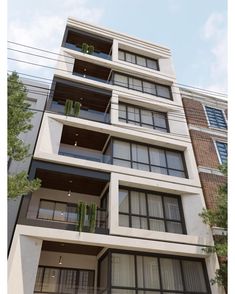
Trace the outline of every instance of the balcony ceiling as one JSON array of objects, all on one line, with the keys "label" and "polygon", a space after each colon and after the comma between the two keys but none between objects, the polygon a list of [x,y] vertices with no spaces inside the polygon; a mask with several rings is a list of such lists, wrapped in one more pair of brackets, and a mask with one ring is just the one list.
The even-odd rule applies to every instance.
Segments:
[{"label": "balcony ceiling", "polygon": [[65,104],[66,99],[70,99],[74,101],[79,101],[81,104],[81,109],[90,109],[102,112],[105,112],[106,109],[110,100],[110,96],[109,96],[99,93],[92,91],[88,91],[88,90],[77,87],[75,87],[61,83],[57,82],[55,88],[53,97],[53,101],[57,101],[62,104]]},{"label": "balcony ceiling", "polygon": [[37,169],[36,172],[36,177],[42,180],[42,184],[41,186],[45,188],[58,190],[67,191],[71,190],[72,192],[88,194],[96,196],[100,196],[108,181],[97,179],[82,176],[78,175],[67,174],[62,172],[50,171],[52,170]]},{"label": "balcony ceiling", "polygon": [[95,150],[102,151],[109,136],[108,134],[101,133],[79,128],[72,127],[64,125],[61,139],[61,143],[65,144],[74,145],[75,141],[77,141],[77,148],[81,147]]},{"label": "balcony ceiling", "polygon": [[64,243],[47,241],[43,241],[42,250],[43,251],[52,251],[68,253],[76,254],[89,255],[97,256],[99,253],[103,248],[104,247],[94,246],[84,245],[69,243]]}]

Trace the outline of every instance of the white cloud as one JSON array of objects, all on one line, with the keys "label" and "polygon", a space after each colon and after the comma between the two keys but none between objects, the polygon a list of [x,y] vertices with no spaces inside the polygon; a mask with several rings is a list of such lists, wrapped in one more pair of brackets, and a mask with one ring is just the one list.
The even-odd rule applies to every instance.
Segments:
[{"label": "white cloud", "polygon": [[[8,28],[8,40],[34,47],[37,47],[49,51],[58,52],[61,44],[66,22],[69,16],[79,20],[94,23],[99,23],[104,12],[99,8],[89,8],[87,5],[87,0],[68,0],[64,1],[55,1],[55,4],[51,10],[37,10],[33,11],[30,19],[25,18],[21,13],[20,18],[10,21]],[[30,74],[45,76],[51,78],[54,70],[46,69],[25,63],[9,61],[10,68],[22,72],[26,72]],[[28,62],[36,63],[54,67],[55,65],[55,61],[48,60],[40,57],[32,56],[10,50],[8,56],[17,59],[24,60]],[[36,54],[45,56],[57,59],[56,55],[51,54],[11,44],[9,47],[19,50],[30,52]]]},{"label": "white cloud", "polygon": [[206,87],[206,88],[214,91],[225,92],[227,91],[227,31],[226,18],[223,13],[212,13],[208,18],[203,27],[202,32],[202,38],[210,44],[211,62],[209,66],[209,73],[210,83]]}]

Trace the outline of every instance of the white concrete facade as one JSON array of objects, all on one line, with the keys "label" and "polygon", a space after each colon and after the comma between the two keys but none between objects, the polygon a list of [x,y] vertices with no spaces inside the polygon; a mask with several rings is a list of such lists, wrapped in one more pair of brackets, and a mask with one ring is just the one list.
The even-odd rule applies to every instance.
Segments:
[{"label": "white concrete facade", "polygon": [[[90,86],[112,91],[110,117],[110,124],[106,124],[49,112],[45,113],[43,119],[34,155],[35,160],[105,172],[110,174],[108,206],[108,221],[109,235],[96,234],[30,226],[17,225],[9,259],[9,294],[33,294],[38,265],[55,266],[54,260],[58,258],[58,253],[41,251],[42,241],[48,241],[104,247],[104,250],[111,248],[141,252],[201,258],[205,260],[209,279],[213,278],[215,270],[218,266],[217,258],[204,252],[203,247],[213,245],[213,238],[210,230],[202,221],[198,214],[202,211],[205,205],[191,142],[185,118],[179,88],[174,84],[176,80],[169,49],[88,24],[69,18],[66,26],[97,35],[112,39],[112,59],[108,60],[61,47],[60,52],[61,56],[55,72],[56,77]],[[111,137],[118,138],[179,151],[183,151],[188,178],[184,178],[146,171],[83,159],[66,156],[59,154],[63,129],[64,125],[107,134]],[[155,192],[161,192],[180,196],[181,199],[187,234],[180,234],[125,227],[119,225],[119,210],[118,195],[120,186],[132,187]],[[172,90],[172,100],[167,99],[105,83],[100,82],[73,75],[73,65],[76,59],[82,60],[95,64],[107,67],[115,71],[170,86]],[[155,111],[166,112],[169,125],[169,132],[164,133],[158,130],[132,125],[119,121],[118,112],[120,101]],[[125,50],[159,60],[160,71],[155,70],[118,60],[118,49]],[[63,201],[64,192],[42,188],[32,195],[27,216],[35,220],[40,199]],[[63,266],[74,269],[79,263],[80,268],[92,269],[96,271],[95,285],[97,280],[97,256],[86,257],[74,254],[59,253],[66,261]],[[222,294],[223,290],[214,284],[211,288],[211,294]],[[91,196],[76,194],[76,202],[86,196],[88,203],[94,201]],[[33,258],[29,261],[23,256],[26,249]],[[21,267],[30,269],[30,274],[21,271]],[[96,202],[99,206],[99,200],[97,196]]]}]

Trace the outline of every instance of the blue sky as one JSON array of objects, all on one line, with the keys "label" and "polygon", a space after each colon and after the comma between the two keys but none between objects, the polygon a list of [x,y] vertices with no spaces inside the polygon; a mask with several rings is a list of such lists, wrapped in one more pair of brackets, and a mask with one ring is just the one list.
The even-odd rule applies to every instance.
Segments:
[{"label": "blue sky", "polygon": [[[227,0],[115,0],[67,0],[63,1],[53,0],[42,1],[16,0],[8,0],[8,40],[56,52],[59,50],[66,20],[68,16],[109,28],[116,31],[134,36],[144,40],[166,46],[171,49],[178,83],[194,86],[224,93],[227,89]],[[51,78],[54,71],[13,61],[9,61],[9,70],[16,70],[24,73]],[[8,56],[19,59],[53,66],[54,63],[41,58],[28,56],[22,53],[16,53],[10,50]],[[8,47],[21,50],[25,48],[12,44]],[[31,49],[26,50],[30,52],[39,53]],[[55,58],[54,54],[49,56]]]}]

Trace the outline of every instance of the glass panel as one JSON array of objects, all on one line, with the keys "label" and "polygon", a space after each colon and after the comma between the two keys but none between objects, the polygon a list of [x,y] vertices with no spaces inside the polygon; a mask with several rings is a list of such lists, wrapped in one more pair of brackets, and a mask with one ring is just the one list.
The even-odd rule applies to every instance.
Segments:
[{"label": "glass panel", "polygon": [[126,190],[119,190],[119,212],[122,212],[129,213],[129,206],[128,195],[128,191]]},{"label": "glass panel", "polygon": [[164,290],[183,290],[182,278],[181,275],[180,262],[177,260],[170,259],[164,258],[160,258],[161,275],[162,279],[162,286]]},{"label": "glass panel", "polygon": [[34,291],[38,291],[41,292],[42,284],[43,275],[44,269],[43,267],[38,267],[36,279]]},{"label": "glass panel", "polygon": [[141,119],[142,123],[153,125],[153,123],[152,112],[147,110],[141,110]]},{"label": "glass panel", "polygon": [[149,165],[145,164],[137,163],[133,163],[133,168],[136,169],[147,171],[151,170],[149,169]]},{"label": "glass panel", "polygon": [[169,175],[179,177],[185,178],[186,177],[184,172],[173,170],[169,170]]},{"label": "glass panel", "polygon": [[131,212],[134,214],[146,215],[147,214],[146,209],[146,202],[145,193],[135,191],[131,191]]},{"label": "glass panel", "polygon": [[112,289],[112,294],[136,294],[135,290],[121,289]]},{"label": "glass panel", "polygon": [[94,272],[92,271],[83,270],[79,270],[79,282],[78,293],[85,294],[92,293],[92,291],[89,291],[89,288],[92,288],[94,285]]},{"label": "glass panel", "polygon": [[105,290],[107,287],[108,271],[108,256],[107,256],[100,262],[99,273],[99,288],[103,290]]},{"label": "glass panel", "polygon": [[157,61],[151,59],[147,59],[147,67],[153,69],[157,70],[158,69],[157,65]]},{"label": "glass panel", "polygon": [[189,261],[182,261],[183,271],[185,283],[186,291],[195,292],[207,292],[205,279],[203,270],[202,263],[201,262]]},{"label": "glass panel", "polygon": [[127,62],[136,63],[135,59],[135,55],[130,53],[126,53],[128,52],[124,53],[126,54],[126,60]]},{"label": "glass panel", "polygon": [[146,66],[146,59],[145,58],[140,56],[136,56],[138,66],[139,65],[147,67]]},{"label": "glass panel", "polygon": [[123,51],[119,50],[118,52],[118,56],[119,60],[125,60],[125,56],[124,55],[125,53]]},{"label": "glass panel", "polygon": [[173,222],[167,221],[167,230],[168,232],[182,234],[183,232],[181,223],[175,222]]},{"label": "glass panel", "polygon": [[162,127],[160,128],[164,128],[168,127],[166,125],[166,116],[163,114],[159,113],[155,113],[153,114],[154,118],[154,122],[155,126]]},{"label": "glass panel", "polygon": [[157,95],[161,97],[168,98],[170,99],[171,97],[169,88],[167,86],[157,85]]},{"label": "glass panel", "polygon": [[138,217],[134,216],[130,219],[132,219],[132,228],[146,229],[147,230],[148,228],[147,219],[143,217]]},{"label": "glass panel", "polygon": [[137,277],[138,288],[140,288],[159,289],[160,287],[159,277],[158,262],[157,258],[153,257],[137,256]]},{"label": "glass panel", "polygon": [[177,198],[167,197],[162,198],[164,199],[165,213],[166,218],[168,219],[177,220],[181,220],[179,208],[178,200]]},{"label": "glass panel", "polygon": [[120,141],[116,141],[115,139],[113,147],[113,156],[118,158],[130,160],[130,143]]},{"label": "glass panel", "polygon": [[126,106],[122,104],[119,104],[119,118],[126,119]]},{"label": "glass panel", "polygon": [[151,171],[154,172],[158,173],[165,174],[167,175],[168,173],[166,168],[162,168],[153,166],[151,166]]},{"label": "glass panel", "polygon": [[169,151],[166,151],[167,161],[169,169],[170,168],[177,169],[183,171],[184,169],[181,153]]},{"label": "glass panel", "polygon": [[147,147],[142,145],[132,144],[132,160],[138,162],[147,163],[148,165],[149,161],[148,154],[148,149]]},{"label": "glass panel", "polygon": [[67,221],[67,204],[63,203],[56,203],[55,208],[54,216],[54,220],[61,221]]},{"label": "glass panel", "polygon": [[76,293],[76,287],[77,271],[75,270],[69,270],[67,269],[63,270],[63,268],[60,272],[60,282],[59,293],[74,294]]},{"label": "glass panel", "polygon": [[156,87],[154,83],[143,81],[143,90],[146,94],[147,93],[151,94],[156,95]]},{"label": "glass panel", "polygon": [[149,220],[150,224],[150,230],[159,231],[163,231],[163,232],[167,231],[165,229],[165,225],[164,221],[155,219],[151,219]]},{"label": "glass panel", "polygon": [[131,163],[128,161],[116,159],[113,159],[113,164],[116,165],[126,167],[130,167],[131,169]]},{"label": "glass panel", "polygon": [[163,167],[166,167],[166,164],[165,151],[160,149],[149,148],[150,150],[150,160],[151,164],[156,165]]},{"label": "glass panel", "polygon": [[135,121],[140,122],[139,109],[137,108],[133,108],[135,107],[128,106],[128,120],[132,120]]},{"label": "glass panel", "polygon": [[129,221],[129,217],[130,216],[126,215],[119,214],[119,226],[130,227]]},{"label": "glass panel", "polygon": [[129,77],[129,88],[140,91],[142,91],[142,84],[141,80],[135,78]]},{"label": "glass panel", "polygon": [[54,208],[54,204],[55,206],[54,202],[41,200],[40,202],[40,206],[38,214],[38,218],[46,219],[51,220],[52,220],[53,216]]},{"label": "glass panel", "polygon": [[156,217],[164,218],[163,217],[163,209],[161,196],[156,195],[152,194],[148,194],[148,202],[149,216]]},{"label": "glass panel", "polygon": [[[136,293],[141,294],[162,294],[159,292],[153,291],[149,291],[143,290],[145,291],[141,290]],[[167,293],[170,294],[175,294],[171,292],[172,293]]]},{"label": "glass panel", "polygon": [[119,85],[123,87],[128,87],[128,78],[126,76],[115,73],[114,76],[114,83],[115,85]]},{"label": "glass panel", "polygon": [[69,203],[67,208],[68,210],[68,222],[77,222],[77,207],[75,205],[71,205]]},{"label": "glass panel", "polygon": [[[112,286],[118,286],[135,287],[135,271],[134,260],[134,256],[130,255],[113,253],[112,256]],[[126,293],[128,292],[123,292]]]},{"label": "glass panel", "polygon": [[44,275],[43,283],[42,292],[57,292],[58,290],[59,280],[60,274],[60,270],[55,268],[45,268]]}]

